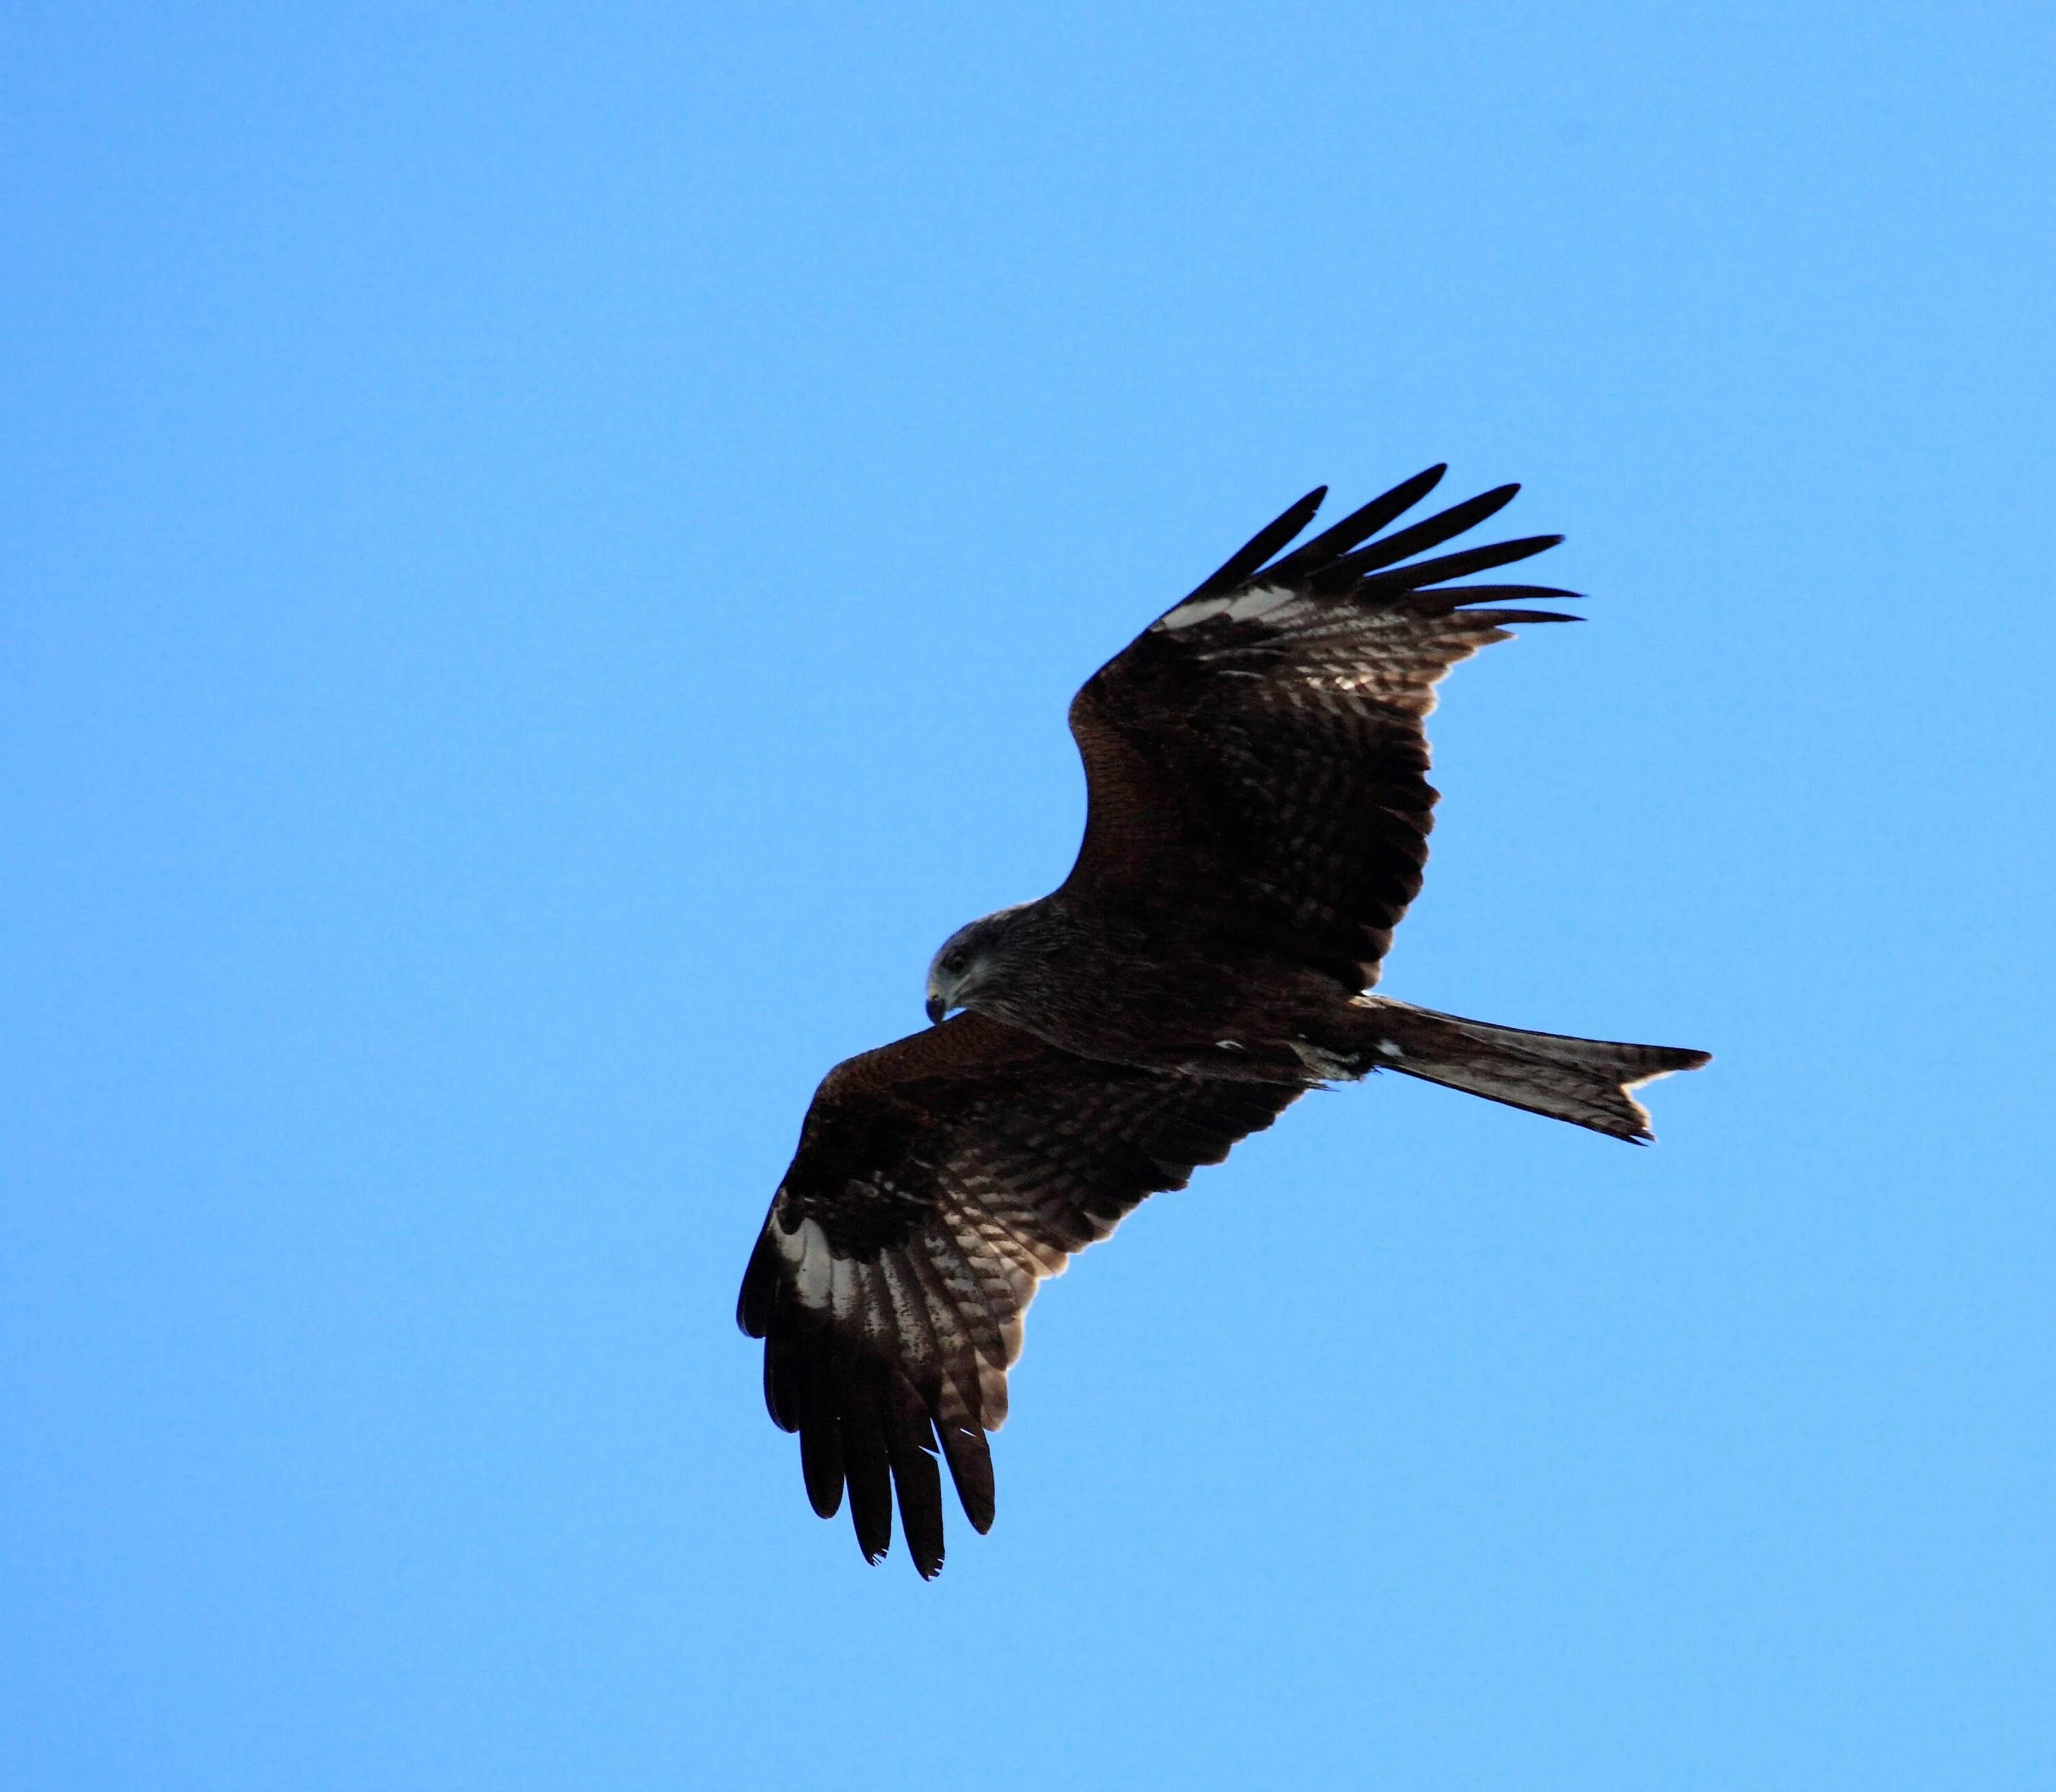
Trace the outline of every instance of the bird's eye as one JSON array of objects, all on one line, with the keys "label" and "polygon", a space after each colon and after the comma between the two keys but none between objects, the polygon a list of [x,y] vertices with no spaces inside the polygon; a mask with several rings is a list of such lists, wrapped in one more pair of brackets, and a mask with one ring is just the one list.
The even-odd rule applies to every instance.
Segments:
[{"label": "bird's eye", "polygon": [[967,961],[967,955],[962,950],[950,953],[944,961],[944,970],[952,975],[959,975],[965,969]]}]

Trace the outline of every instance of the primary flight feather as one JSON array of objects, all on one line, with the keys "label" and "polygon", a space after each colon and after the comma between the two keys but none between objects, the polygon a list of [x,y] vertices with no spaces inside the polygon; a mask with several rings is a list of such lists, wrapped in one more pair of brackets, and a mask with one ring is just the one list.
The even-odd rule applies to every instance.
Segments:
[{"label": "primary flight feather", "polygon": [[1396,924],[1419,889],[1434,801],[1423,723],[1447,669],[1521,623],[1576,620],[1528,604],[1575,595],[1549,586],[1452,583],[1540,553],[1561,538],[1538,536],[1419,559],[1498,511],[1518,489],[1508,485],[1384,536],[1440,479],[1441,466],[1415,477],[1282,556],[1312,517],[1325,488],[1295,504],[1085,682],[1070,710],[1089,789],[1085,834],[1071,874],[1050,896],[975,920],[943,943],[927,972],[928,1030],[837,1066],[817,1092],[744,1278],[738,1323],[765,1343],[765,1399],[775,1422],[799,1434],[809,1497],[825,1517],[848,1493],[860,1549],[876,1561],[890,1545],[893,1489],[915,1567],[931,1576],[943,1559],[939,1449],[975,1529],[991,1523],[994,1485],[986,1436],[1006,1416],[1006,1380],[1034,1289],[1152,1193],[1177,1188],[1314,1086],[1390,1068],[1631,1141],[1650,1137],[1635,1085],[1706,1062],[1706,1053],[1533,1033],[1460,1019],[1370,994]]}]

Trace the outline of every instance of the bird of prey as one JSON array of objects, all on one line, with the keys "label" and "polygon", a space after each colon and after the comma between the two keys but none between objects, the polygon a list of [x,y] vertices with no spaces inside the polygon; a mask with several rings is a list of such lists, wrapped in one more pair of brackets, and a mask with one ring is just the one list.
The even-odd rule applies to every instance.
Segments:
[{"label": "bird of prey", "polygon": [[971,1524],[983,1533],[994,1514],[989,1434],[1006,1415],[1006,1380],[1034,1289],[1152,1193],[1178,1188],[1310,1088],[1388,1068],[1634,1141],[1651,1137],[1634,1086],[1708,1061],[1700,1050],[1597,1041],[1483,1024],[1370,994],[1394,929],[1421,885],[1434,801],[1423,724],[1446,670],[1518,625],[1577,619],[1529,604],[1576,595],[1551,586],[1455,582],[1529,558],[1562,539],[1544,535],[1431,555],[1504,506],[1519,488],[1508,485],[1387,534],[1442,477],[1440,465],[1407,481],[1295,548],[1326,488],[1294,504],[1085,682],[1069,714],[1089,783],[1085,835],[1070,875],[1051,895],[975,920],[944,942],[927,971],[929,1030],[844,1062],[820,1084],[744,1276],[737,1322],[765,1344],[765,1398],[775,1422],[800,1436],[804,1481],[816,1513],[832,1517],[847,1490],[860,1548],[874,1562],[889,1549],[894,1490],[914,1565],[930,1577],[944,1556],[939,1449]]}]

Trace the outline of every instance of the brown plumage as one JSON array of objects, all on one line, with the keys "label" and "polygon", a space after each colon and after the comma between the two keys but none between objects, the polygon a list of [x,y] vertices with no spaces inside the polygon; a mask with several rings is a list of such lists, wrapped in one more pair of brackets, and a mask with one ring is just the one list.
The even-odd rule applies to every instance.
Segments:
[{"label": "brown plumage", "polygon": [[1279,558],[1325,493],[1295,504],[1085,682],[1070,710],[1090,797],[1084,841],[1070,876],[1050,896],[974,921],[943,943],[929,970],[931,1031],[848,1061],[821,1085],[746,1273],[737,1317],[765,1346],[766,1401],[778,1424],[801,1434],[805,1481],[817,1512],[832,1514],[847,1486],[860,1547],[875,1561],[889,1543],[893,1486],[917,1568],[932,1575],[943,1559],[938,1443],[975,1529],[991,1522],[993,1480],[985,1434],[1005,1417],[1005,1377],[1034,1288],[1153,1191],[1177,1187],[1313,1086],[1388,1067],[1629,1140],[1650,1137],[1633,1086],[1707,1061],[1704,1052],[1568,1038],[1473,1023],[1370,994],[1396,925],[1420,888],[1434,803],[1423,723],[1446,670],[1520,624],[1576,619],[1525,605],[1574,595],[1551,587],[1449,583],[1533,556],[1560,538],[1540,536],[1417,560],[1499,510],[1518,489],[1506,485],[1378,540],[1440,479],[1433,468]]}]

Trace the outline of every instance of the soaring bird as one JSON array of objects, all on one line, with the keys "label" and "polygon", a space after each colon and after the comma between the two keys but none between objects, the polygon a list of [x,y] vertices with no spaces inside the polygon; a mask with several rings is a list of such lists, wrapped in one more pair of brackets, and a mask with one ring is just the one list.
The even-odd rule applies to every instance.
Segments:
[{"label": "soaring bird", "polygon": [[1089,791],[1085,838],[1069,877],[1050,895],[975,920],[945,940],[927,970],[929,1030],[846,1061],[821,1083],[745,1272],[737,1319],[765,1344],[765,1401],[776,1422],[801,1434],[804,1478],[816,1511],[831,1517],[847,1489],[860,1549],[874,1561],[889,1547],[893,1489],[915,1566],[930,1576],[943,1559],[938,1446],[974,1528],[986,1529],[994,1509],[987,1435],[1006,1416],[1006,1381],[1034,1288],[1151,1193],[1178,1187],[1311,1087],[1389,1068],[1633,1141],[1651,1137],[1634,1086],[1708,1061],[1701,1050],[1584,1039],[1469,1021],[1371,994],[1394,928],[1421,886],[1434,802],[1423,724],[1447,669],[1519,625],[1578,619],[1529,604],[1576,595],[1552,586],[1452,583],[1532,557],[1562,539],[1538,536],[1420,558],[1499,511],[1519,489],[1510,484],[1383,535],[1440,481],[1441,465],[1414,477],[1289,552],[1326,495],[1319,488],[1288,508],[1085,682],[1069,711]]}]

